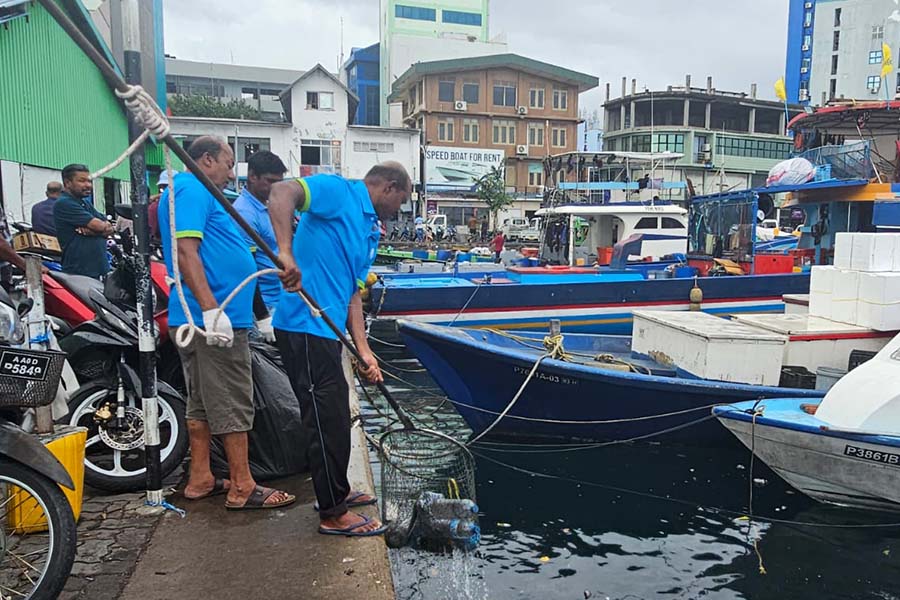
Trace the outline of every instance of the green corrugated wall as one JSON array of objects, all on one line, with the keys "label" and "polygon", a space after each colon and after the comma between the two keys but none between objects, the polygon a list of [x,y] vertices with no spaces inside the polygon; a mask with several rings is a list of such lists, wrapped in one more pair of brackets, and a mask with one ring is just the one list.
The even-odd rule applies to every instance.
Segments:
[{"label": "green corrugated wall", "polygon": [[[61,170],[68,163],[84,163],[93,171],[111,162],[128,146],[126,117],[117,100],[96,69],[46,11],[36,3],[31,3],[28,19],[20,18],[9,22],[7,27],[0,26],[0,159]],[[128,179],[128,161],[106,176],[117,179]]]}]

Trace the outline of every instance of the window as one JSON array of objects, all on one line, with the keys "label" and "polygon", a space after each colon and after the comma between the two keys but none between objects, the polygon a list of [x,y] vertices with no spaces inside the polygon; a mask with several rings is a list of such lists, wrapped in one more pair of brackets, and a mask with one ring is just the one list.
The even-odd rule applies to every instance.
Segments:
[{"label": "window", "polygon": [[838,67],[838,63],[839,55],[835,54],[836,55],[832,55],[831,66],[831,75],[836,75],[837,73]]},{"label": "window", "polygon": [[874,51],[870,51],[868,57],[868,64],[881,64],[883,57],[883,50],[876,50]]},{"label": "window", "polygon": [[429,21],[436,21],[436,10],[431,8],[427,8],[399,5],[395,5],[395,17],[407,19]]},{"label": "window", "polygon": [[417,91],[418,87],[414,86],[409,90],[409,102],[411,107],[417,107],[418,105]]},{"label": "window", "polygon": [[651,136],[647,134],[645,135],[636,135],[631,138],[631,151],[636,152],[651,152]]},{"label": "window", "polygon": [[366,113],[365,118],[365,125],[376,125],[380,123],[380,88],[373,85],[371,86],[365,86],[364,99],[364,104]]},{"label": "window", "polygon": [[259,90],[255,88],[242,87],[241,92],[241,98],[245,100],[255,99],[259,99]]},{"label": "window", "polygon": [[268,96],[271,100],[275,101],[279,101],[281,92],[281,90],[264,88],[261,88],[259,91],[260,96]]},{"label": "window", "polygon": [[354,152],[365,152],[386,153],[390,153],[394,152],[394,144],[389,142],[371,142],[355,141],[353,146]]},{"label": "window", "polygon": [[468,103],[475,104],[479,103],[480,99],[480,85],[476,82],[467,82],[463,84],[463,100]]},{"label": "window", "polygon": [[732,156],[781,160],[789,158],[793,145],[789,142],[763,140],[716,136],[716,148],[719,153]]},{"label": "window", "polygon": [[515,121],[505,120],[495,120],[493,123],[493,144],[498,145],[515,145],[516,141],[516,125]]},{"label": "window", "polygon": [[439,81],[439,91],[438,98],[440,102],[454,102],[455,98],[455,79],[444,79]]},{"label": "window", "polygon": [[463,141],[467,143],[479,143],[479,124],[477,120],[473,119],[465,119],[463,122]]},{"label": "window", "polygon": [[808,73],[811,66],[811,58],[803,58],[801,64],[801,68],[806,69]]},{"label": "window", "polygon": [[529,92],[529,107],[537,109],[543,109],[545,101],[545,88],[531,88]]},{"label": "window", "polygon": [[544,174],[542,169],[533,171],[529,168],[528,179],[528,187],[538,187],[543,185],[543,180]]},{"label": "window", "polygon": [[812,11],[806,11],[804,17],[804,22],[803,26],[809,28],[807,27],[811,27],[812,23]]},{"label": "window", "polygon": [[479,27],[482,25],[482,15],[478,13],[465,12],[448,10],[442,10],[442,21],[445,23],[449,23]]},{"label": "window", "polygon": [[878,40],[883,39],[884,35],[884,26],[873,26],[872,31],[872,40]]},{"label": "window", "polygon": [[805,34],[803,38],[803,45],[805,49],[809,49],[811,46],[811,35],[809,34]]},{"label": "window", "polygon": [[684,134],[659,134],[653,137],[655,137],[651,152],[663,152],[684,153]]},{"label": "window", "polygon": [[652,230],[658,229],[658,217],[644,217],[639,220],[635,226],[635,229]]},{"label": "window", "polygon": [[493,88],[493,104],[497,106],[503,106],[516,107],[516,88],[514,82],[496,81],[495,80]]},{"label": "window", "polygon": [[840,31],[834,31],[833,36],[833,51],[838,53],[839,49],[840,35]]},{"label": "window", "polygon": [[537,146],[539,147],[544,146],[544,126],[540,124],[528,124],[528,144],[532,146]]},{"label": "window", "polygon": [[676,219],[669,217],[662,217],[662,229],[686,229],[685,225]]},{"label": "window", "polygon": [[301,165],[301,176],[307,176],[320,173],[328,173],[341,174],[341,149],[340,142],[314,139],[301,139],[300,159]]},{"label": "window", "polygon": [[834,11],[834,27],[840,27],[841,25],[841,17],[842,9],[837,7]]},{"label": "window", "polygon": [[307,109],[312,110],[333,110],[334,108],[333,92],[307,92]]},{"label": "window", "polygon": [[567,143],[567,130],[564,128],[552,128],[552,145],[555,147],[566,147]]},{"label": "window", "polygon": [[879,75],[867,76],[867,88],[871,90],[876,90],[880,89],[881,83],[881,78]]},{"label": "window", "polygon": [[[236,158],[236,162],[246,162],[249,157],[261,150],[270,150],[270,138],[260,138],[242,137],[238,136],[238,153]],[[234,149],[235,143],[235,139],[232,135],[227,141],[230,148]]]},{"label": "window", "polygon": [[438,120],[438,137],[439,141],[447,141],[451,142],[454,141],[454,118],[446,118]]},{"label": "window", "polygon": [[707,136],[703,135],[695,135],[694,139],[695,145],[694,144],[695,154],[695,163],[701,163],[705,162],[704,146],[708,144],[708,140]]},{"label": "window", "polygon": [[831,79],[829,85],[829,99],[834,99],[836,96],[836,86],[837,80],[835,79]]},{"label": "window", "polygon": [[567,90],[553,88],[553,110],[567,110],[567,102],[568,94]]}]

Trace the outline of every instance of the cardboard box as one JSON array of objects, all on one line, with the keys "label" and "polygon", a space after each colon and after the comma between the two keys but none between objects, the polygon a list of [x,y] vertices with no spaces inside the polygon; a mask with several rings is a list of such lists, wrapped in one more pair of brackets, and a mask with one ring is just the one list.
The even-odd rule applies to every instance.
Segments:
[{"label": "cardboard box", "polygon": [[853,238],[851,268],[856,271],[867,272],[890,272],[893,268],[894,256],[895,236],[891,234],[861,233],[854,233]]},{"label": "cardboard box", "polygon": [[59,254],[61,253],[60,245],[56,237],[32,232],[21,232],[13,236],[13,248],[18,252],[52,253]]},{"label": "cardboard box", "polygon": [[833,260],[835,268],[850,269],[852,265],[853,233],[840,232],[835,235],[834,257]]}]

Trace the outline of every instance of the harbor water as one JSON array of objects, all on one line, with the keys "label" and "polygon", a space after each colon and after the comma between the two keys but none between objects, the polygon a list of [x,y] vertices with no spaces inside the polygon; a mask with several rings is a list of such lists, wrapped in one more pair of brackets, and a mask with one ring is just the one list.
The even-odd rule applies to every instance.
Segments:
[{"label": "harbor water", "polygon": [[[713,448],[645,442],[591,448],[515,446],[490,443],[473,448],[477,461],[477,502],[481,509],[482,544],[473,554],[446,556],[406,549],[390,551],[398,597],[404,600],[451,598],[504,600],[523,599],[642,599],[647,598],[784,599],[802,600],[845,599],[900,600],[900,514],[862,512],[821,505],[794,491],[741,447]],[[375,343],[372,348],[389,363],[386,370],[405,381],[387,377],[388,386],[408,409],[435,428],[465,439],[468,429],[425,372],[399,349]],[[366,428],[373,433],[385,425],[386,403],[378,397],[363,398]],[[752,490],[753,519],[747,514]]]}]

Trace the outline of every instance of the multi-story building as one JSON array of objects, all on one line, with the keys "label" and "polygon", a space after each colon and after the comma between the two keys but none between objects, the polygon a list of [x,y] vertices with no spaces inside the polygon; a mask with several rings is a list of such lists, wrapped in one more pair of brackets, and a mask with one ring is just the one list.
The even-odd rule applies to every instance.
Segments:
[{"label": "multi-story building", "polygon": [[242,100],[260,111],[262,120],[275,121],[284,121],[283,108],[279,98],[281,93],[293,82],[303,75],[303,71],[182,60],[166,57],[165,62],[167,95],[195,95],[212,97],[222,101],[234,99]]},{"label": "multi-story building", "polygon": [[831,99],[855,99],[860,100],[893,98],[900,84],[896,60],[885,80],[882,80],[883,44],[887,44],[893,55],[900,55],[900,11],[895,0],[790,0],[785,82],[789,101],[804,104],[823,105]]},{"label": "multi-story building", "polygon": [[380,114],[381,103],[379,74],[380,56],[379,43],[363,48],[352,48],[350,57],[343,67],[347,85],[357,96],[359,100],[355,121],[357,125],[372,126],[381,125]]},{"label": "multi-story building", "polygon": [[390,102],[402,103],[404,124],[423,131],[426,163],[426,192],[433,208],[449,214],[457,222],[464,222],[481,203],[471,195],[475,178],[489,165],[504,165],[508,191],[516,195],[518,211],[528,213],[539,208],[544,182],[543,160],[546,156],[576,150],[579,94],[599,85],[596,77],[513,54],[416,63],[394,83]]},{"label": "multi-story building", "polygon": [[[786,113],[784,103],[757,99],[755,83],[749,94],[719,91],[712,87],[712,78],[707,78],[707,88],[691,88],[689,75],[683,87],[669,87],[662,91],[637,91],[636,80],[632,80],[631,93],[627,95],[627,80],[623,77],[621,98],[609,99],[609,86],[604,106],[606,122],[603,137],[603,150],[610,151],[650,152],[671,152],[685,155],[673,164],[692,185],[696,194],[714,193],[731,189],[742,189],[764,184],[769,170],[778,162],[790,157],[793,142],[786,135]],[[787,111],[790,118],[799,113],[799,106],[794,105]]]},{"label": "multi-story building", "polygon": [[507,46],[503,39],[489,39],[489,0],[380,0],[380,42],[379,46],[380,80],[380,117],[382,125],[398,126],[403,122],[398,107],[390,108],[388,100],[394,82],[415,62],[480,56],[507,52]]}]

